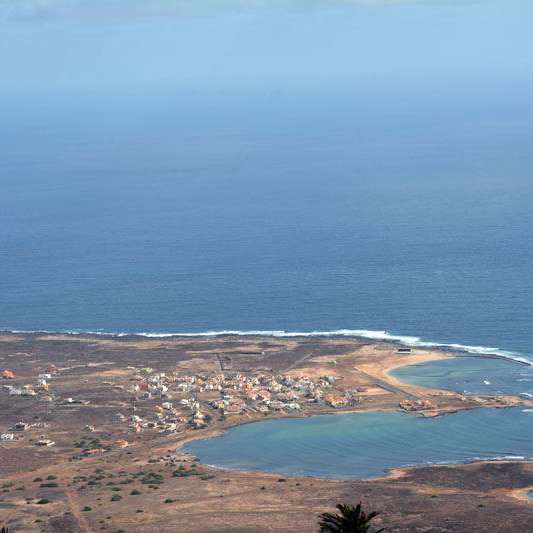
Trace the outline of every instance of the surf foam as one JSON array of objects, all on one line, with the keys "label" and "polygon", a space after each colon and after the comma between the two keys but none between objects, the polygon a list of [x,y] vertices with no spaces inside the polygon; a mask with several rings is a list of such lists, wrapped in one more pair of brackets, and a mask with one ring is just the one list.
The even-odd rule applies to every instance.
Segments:
[{"label": "surf foam", "polygon": [[533,360],[519,353],[494,347],[468,345],[456,343],[443,343],[426,341],[417,336],[399,335],[392,334],[384,330],[348,329],[337,329],[339,330],[319,331],[253,330],[211,330],[200,332],[106,332],[102,330],[91,331],[87,330],[69,330],[58,332],[42,330],[29,331],[25,330],[10,330],[9,333],[45,333],[49,334],[60,333],[75,335],[81,335],[85,334],[120,337],[131,336],[139,336],[151,338],[190,337],[250,336],[266,336],[283,338],[300,337],[354,337],[393,342],[410,347],[437,348],[462,352],[477,355],[493,355],[510,359],[533,366]]}]

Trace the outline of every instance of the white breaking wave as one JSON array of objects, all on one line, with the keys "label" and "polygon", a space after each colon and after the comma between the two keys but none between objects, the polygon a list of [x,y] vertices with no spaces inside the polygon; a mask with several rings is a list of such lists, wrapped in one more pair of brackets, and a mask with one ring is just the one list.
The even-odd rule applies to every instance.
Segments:
[{"label": "white breaking wave", "polygon": [[[309,331],[305,332],[280,330],[213,330],[201,332],[110,332],[98,331],[70,330],[59,332],[74,335],[81,335],[86,334],[121,337],[130,336],[139,336],[151,338],[190,337],[250,336],[265,336],[285,338],[298,337],[354,337],[394,342],[410,347],[435,348],[464,352],[476,355],[495,355],[513,360],[533,366],[533,360],[522,354],[494,347],[465,345],[457,343],[442,343],[426,341],[417,336],[395,335],[383,330],[349,329],[339,329],[327,331]],[[59,333],[56,331],[45,331],[11,330],[10,333]]]},{"label": "white breaking wave", "polygon": [[525,460],[529,460],[529,456],[511,455],[503,455],[505,456],[486,457],[488,458],[480,457],[476,457],[472,460],[477,461],[502,461],[517,460],[521,461]]}]

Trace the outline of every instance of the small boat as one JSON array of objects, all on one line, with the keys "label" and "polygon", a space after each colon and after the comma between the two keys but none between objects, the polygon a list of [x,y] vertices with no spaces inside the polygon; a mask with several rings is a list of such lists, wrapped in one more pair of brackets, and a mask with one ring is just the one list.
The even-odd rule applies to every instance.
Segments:
[{"label": "small boat", "polygon": [[491,385],[491,382],[487,380],[483,380],[483,383],[486,385]]}]

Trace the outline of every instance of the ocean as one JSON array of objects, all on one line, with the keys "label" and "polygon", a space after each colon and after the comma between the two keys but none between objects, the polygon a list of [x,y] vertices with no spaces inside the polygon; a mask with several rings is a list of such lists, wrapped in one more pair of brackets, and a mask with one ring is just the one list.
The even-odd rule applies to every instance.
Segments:
[{"label": "ocean", "polygon": [[9,74],[1,86],[0,162],[0,329],[162,334],[236,331],[362,334],[378,338],[392,336],[414,345],[426,342],[462,345],[475,352],[495,352],[533,359],[533,245],[533,87],[529,24],[533,12],[526,2],[475,3],[383,3],[303,7],[301,3],[202,13],[135,12],[126,18],[118,2],[104,24],[96,7],[56,2],[19,12],[15,8],[1,19],[0,60]]}]

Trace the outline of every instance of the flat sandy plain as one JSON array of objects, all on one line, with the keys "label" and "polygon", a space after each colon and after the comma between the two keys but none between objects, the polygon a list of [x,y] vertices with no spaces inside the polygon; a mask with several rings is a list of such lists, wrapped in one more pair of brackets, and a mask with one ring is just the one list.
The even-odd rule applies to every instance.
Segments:
[{"label": "flat sandy plain", "polygon": [[[525,400],[511,397],[465,397],[460,394],[405,385],[387,374],[393,367],[454,356],[444,351],[416,350],[409,354],[398,354],[395,344],[350,338],[279,338],[263,337],[173,338],[115,337],[48,334],[0,334],[0,372],[7,369],[15,373],[15,379],[0,380],[0,433],[9,432],[9,428],[21,420],[34,425],[15,442],[0,443],[0,526],[8,526],[11,531],[109,531],[190,532],[211,531],[244,532],[281,531],[317,531],[317,516],[340,502],[363,502],[367,508],[382,511],[375,524],[392,531],[459,532],[522,532],[533,531],[533,500],[527,500],[527,490],[533,490],[533,462],[500,462],[398,469],[383,478],[371,480],[333,481],[211,469],[180,453],[180,446],[188,440],[214,435],[233,425],[292,414],[282,413],[264,414],[251,410],[222,418],[214,415],[205,430],[185,427],[164,434],[154,428],[135,433],[127,419],[133,410],[131,387],[143,366],[173,375],[216,374],[222,371],[250,376],[260,373],[337,377],[333,393],[358,388],[358,404],[336,410],[321,403],[305,405],[301,416],[330,412],[398,410],[400,402],[423,400],[429,406],[413,416],[437,416],[461,409],[485,406],[529,405]],[[4,386],[36,385],[39,374],[46,373],[52,368],[56,371],[50,383],[48,402],[40,391],[36,396],[12,396]],[[80,441],[96,438],[106,449],[80,458]],[[160,398],[136,402],[138,415],[148,418],[160,402]],[[56,443],[49,447],[35,446],[42,434]],[[116,440],[128,440],[128,448],[117,447]],[[67,397],[84,403],[65,403]],[[94,431],[87,433],[86,425],[94,426]],[[192,474],[175,476],[176,471]],[[186,409],[176,415],[188,416]],[[121,412],[126,420],[116,419]]]}]

